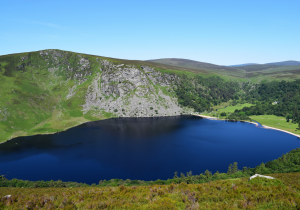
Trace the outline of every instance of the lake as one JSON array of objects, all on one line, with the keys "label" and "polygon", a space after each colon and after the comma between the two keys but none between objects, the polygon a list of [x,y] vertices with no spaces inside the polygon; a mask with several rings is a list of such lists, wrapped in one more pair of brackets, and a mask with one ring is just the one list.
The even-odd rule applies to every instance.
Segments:
[{"label": "lake", "polygon": [[86,123],[63,132],[55,134],[26,137],[18,137],[0,145],[0,173],[5,175],[8,179],[15,178],[26,180],[57,180],[82,182],[90,184],[97,183],[101,180],[114,178],[127,179],[151,180],[172,178],[175,171],[186,173],[191,170],[194,175],[202,173],[207,169],[213,172],[227,172],[229,163],[238,162],[239,170],[245,166],[252,167],[276,159],[285,153],[300,146],[300,142],[298,137],[279,131],[257,127],[253,124],[241,122],[230,122],[204,119],[193,116],[183,116],[179,117],[143,118],[120,118]]}]

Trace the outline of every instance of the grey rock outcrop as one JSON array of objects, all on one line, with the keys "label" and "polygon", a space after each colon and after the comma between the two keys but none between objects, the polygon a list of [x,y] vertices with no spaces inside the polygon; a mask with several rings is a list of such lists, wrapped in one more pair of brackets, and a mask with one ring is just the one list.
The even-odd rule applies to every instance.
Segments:
[{"label": "grey rock outcrop", "polygon": [[115,65],[109,61],[99,59],[101,66],[100,72],[95,78],[89,87],[86,96],[86,102],[83,108],[84,112],[95,109],[101,111],[112,112],[121,117],[139,117],[162,116],[169,116],[180,115],[182,109],[177,102],[177,98],[173,97],[174,92],[170,84],[179,78],[175,75],[167,75],[146,66],[139,68],[122,64],[120,65]]},{"label": "grey rock outcrop", "polygon": [[162,116],[170,116],[179,115],[184,111],[179,105],[173,89],[173,85],[180,80],[176,74],[172,75],[160,72],[150,67],[146,66],[137,67],[132,65],[118,64],[100,58],[96,58],[93,63],[100,66],[97,71],[91,69],[91,62],[88,57],[80,54],[74,54],[67,52],[55,50],[45,50],[38,53],[48,62],[48,70],[54,79],[60,75],[65,75],[67,80],[74,80],[75,84],[68,89],[68,93],[64,96],[67,100],[77,95],[77,86],[84,83],[88,80],[88,76],[92,76],[93,79],[89,81],[89,85],[85,97],[85,103],[82,108],[83,112],[93,111],[96,114],[105,112],[112,113],[116,116],[125,117],[139,117]]}]

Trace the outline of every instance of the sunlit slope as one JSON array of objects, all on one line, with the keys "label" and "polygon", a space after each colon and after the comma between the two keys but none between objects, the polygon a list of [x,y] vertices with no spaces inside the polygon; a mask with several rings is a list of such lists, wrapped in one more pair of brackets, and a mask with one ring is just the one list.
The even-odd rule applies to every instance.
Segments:
[{"label": "sunlit slope", "polygon": [[270,81],[292,80],[300,78],[300,62],[294,61],[276,62],[278,63],[260,64],[239,65],[229,66],[223,66],[207,63],[190,60],[186,59],[170,58],[166,58],[164,59],[160,59],[148,60],[148,62],[165,65],[170,65],[175,66],[178,68],[185,68],[187,71],[200,72],[206,71],[212,74],[217,74],[221,76],[225,76],[226,75],[235,78],[242,78],[247,79],[252,82],[259,83]]},{"label": "sunlit slope", "polygon": [[[19,136],[54,133],[88,121],[103,119],[118,116],[130,117],[178,115],[186,110],[178,106],[176,95],[171,87],[179,78],[174,74],[195,74],[176,67],[172,68],[166,65],[148,63],[141,61],[130,61],[76,53],[58,50],[45,50],[41,51],[0,56],[0,142]],[[209,76],[208,72],[200,73]]]},{"label": "sunlit slope", "polygon": [[223,66],[208,63],[191,60],[187,59],[171,58],[163,58],[165,59],[160,59],[148,60],[148,62],[150,62],[158,64],[170,65],[175,66],[179,68],[185,68],[188,70],[192,70],[196,72],[206,71],[207,72],[223,75],[225,75],[237,77],[243,77],[244,75],[244,71],[233,67]]},{"label": "sunlit slope", "polygon": [[[212,64],[202,63],[203,67],[197,69],[192,66],[176,66],[178,62],[167,64],[145,61],[117,59],[58,50],[44,50],[41,51],[0,56],[0,142],[19,136],[54,133],[88,121],[110,118],[115,116],[128,117],[170,116],[188,113],[189,108],[178,104],[178,99],[173,87],[177,87],[184,75],[188,78],[198,75],[207,78],[218,76],[228,81],[232,80],[240,83],[249,80],[260,82],[275,79],[260,73],[251,78],[246,76],[246,72],[231,68],[225,68]],[[263,74],[273,74],[273,70],[269,69]],[[296,70],[284,70],[285,74]],[[284,69],[279,71],[279,78]]]},{"label": "sunlit slope", "polygon": [[[94,118],[88,114],[90,113],[82,114],[80,105],[84,103],[84,94],[87,89],[92,76],[98,71],[99,65],[95,62],[91,62],[91,69],[83,74],[87,74],[84,80],[77,90],[77,94],[67,100],[69,90],[75,82],[73,79],[76,73],[76,69],[73,73],[64,70],[64,68],[71,68],[72,63],[74,69],[78,68],[76,61],[78,59],[76,54],[69,54],[67,59],[69,62],[64,64],[63,62],[59,63],[59,68],[55,68],[56,64],[52,63],[51,59],[42,57],[39,52],[26,53],[4,56],[0,57],[0,142],[16,136],[25,135],[31,135],[39,133],[49,133],[59,131],[90,120]],[[103,115],[98,118],[105,117]]]},{"label": "sunlit slope", "polygon": [[[12,188],[0,188],[0,209],[21,209],[25,206],[29,209],[37,208],[40,209],[56,209],[60,208],[67,209],[164,209],[255,209],[297,209],[300,204],[300,187],[299,183],[300,173],[287,173],[285,174],[269,174],[277,179],[272,180],[263,178],[255,178],[250,181],[246,178],[219,181],[215,181],[203,184],[186,184],[186,183],[166,185],[139,186],[99,187],[73,188],[38,188],[34,189]],[[4,196],[12,195],[8,198]]]}]

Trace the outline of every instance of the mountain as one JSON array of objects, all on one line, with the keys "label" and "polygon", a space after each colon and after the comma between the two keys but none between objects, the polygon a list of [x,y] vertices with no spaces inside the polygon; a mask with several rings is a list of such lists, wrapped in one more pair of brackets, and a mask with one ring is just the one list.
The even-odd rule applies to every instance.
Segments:
[{"label": "mountain", "polygon": [[255,65],[260,65],[256,63],[247,63],[245,64],[231,65],[228,67],[238,67],[242,66]]},{"label": "mountain", "polygon": [[201,69],[205,70],[210,69],[220,69],[233,70],[235,69],[230,67],[224,66],[222,66],[209,63],[201,62],[187,59],[171,58],[166,58],[162,59],[158,59],[148,60],[146,61],[151,62],[163,64],[175,66],[177,66],[194,69]]},{"label": "mountain", "polygon": [[101,57],[59,50],[42,50],[40,51],[0,56],[0,142],[19,136],[53,133],[64,130],[84,122],[115,117],[141,117],[164,116],[175,116],[190,110],[182,107],[178,104],[176,94],[171,86],[180,79],[176,74],[164,73],[158,70],[158,67],[169,67],[169,66],[151,63],[140,61],[133,61]]},{"label": "mountain", "polygon": [[276,65],[280,66],[293,65],[300,65],[300,62],[298,61],[288,60],[290,61],[285,61],[279,62],[267,63],[263,65]]},{"label": "mountain", "polygon": [[209,74],[214,73],[224,75],[228,75],[242,78],[243,76],[244,71],[237,68],[225,66],[216,65],[214,64],[196,61],[187,59],[173,58],[162,58],[164,59],[160,59],[146,60],[146,62],[160,64],[167,65],[191,71],[196,73],[201,72],[205,72]]},{"label": "mountain", "polygon": [[[32,52],[20,53],[0,56],[0,142],[19,136],[25,136],[54,133],[70,128],[88,121],[92,121],[116,117],[140,117],[175,116],[197,110],[209,110],[213,104],[218,104],[221,100],[227,101],[240,94],[240,83],[263,75],[265,79],[273,80],[279,78],[296,79],[299,75],[298,70],[285,71],[283,75],[280,71],[274,74],[249,73],[245,70],[184,59],[161,59],[152,61],[125,60],[52,49]],[[199,75],[204,77],[194,77]]]},{"label": "mountain", "polygon": [[[292,61],[288,61],[276,62],[263,64],[251,63],[241,64],[235,65],[231,65],[228,67],[234,67],[238,68],[240,67],[244,67],[248,68],[248,66],[251,66],[250,68],[254,68],[256,67],[252,67],[255,65],[260,69],[265,69],[270,68],[270,66],[274,67],[275,66],[291,66],[300,65],[300,62],[298,61],[294,61],[290,60]],[[262,67],[259,67],[257,66],[261,66]]]}]

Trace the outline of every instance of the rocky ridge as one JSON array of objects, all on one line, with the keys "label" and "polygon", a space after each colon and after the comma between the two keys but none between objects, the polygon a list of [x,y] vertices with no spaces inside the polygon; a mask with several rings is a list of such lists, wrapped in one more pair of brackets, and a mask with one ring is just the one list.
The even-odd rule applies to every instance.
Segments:
[{"label": "rocky ridge", "polygon": [[52,133],[67,129],[85,122],[116,117],[144,117],[175,116],[185,113],[189,113],[193,110],[179,106],[175,90],[181,79],[175,74],[164,73],[157,69],[144,65],[134,64],[118,60],[58,50],[43,50],[34,52],[0,56],[0,142],[19,136]]},{"label": "rocky ridge", "polygon": [[85,103],[83,107],[83,111],[86,112],[91,109],[96,109],[108,112],[113,112],[119,116],[124,117],[140,117],[163,116],[170,116],[179,115],[182,111],[177,102],[177,98],[173,97],[175,92],[171,86],[175,81],[179,79],[176,75],[172,75],[164,74],[149,67],[145,66],[138,68],[134,66],[121,64],[115,65],[112,63],[105,60],[97,59],[101,64],[100,72],[93,80],[87,91]]}]

